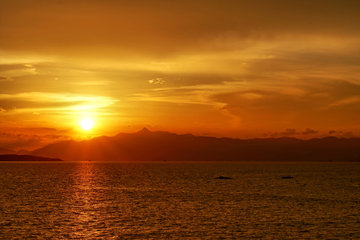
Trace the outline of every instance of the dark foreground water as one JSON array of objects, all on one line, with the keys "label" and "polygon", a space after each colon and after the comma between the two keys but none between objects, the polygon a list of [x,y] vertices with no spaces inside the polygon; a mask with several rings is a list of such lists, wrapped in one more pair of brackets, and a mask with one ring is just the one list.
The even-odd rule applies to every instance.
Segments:
[{"label": "dark foreground water", "polygon": [[[0,239],[162,239],[166,238],[179,239],[248,239],[252,238],[271,239],[360,239],[360,163],[157,163],[63,163],[0,163]],[[231,177],[232,179],[214,179],[219,176]],[[294,179],[282,179],[289,174]]]}]

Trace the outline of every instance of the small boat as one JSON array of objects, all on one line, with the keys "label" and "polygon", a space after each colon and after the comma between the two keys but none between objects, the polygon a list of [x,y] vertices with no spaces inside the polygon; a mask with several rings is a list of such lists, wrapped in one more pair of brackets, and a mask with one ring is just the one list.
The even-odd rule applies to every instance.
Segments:
[{"label": "small boat", "polygon": [[214,178],[216,179],[233,179],[229,177],[219,176],[219,177]]},{"label": "small boat", "polygon": [[283,176],[282,179],[293,179],[295,177],[289,176]]}]

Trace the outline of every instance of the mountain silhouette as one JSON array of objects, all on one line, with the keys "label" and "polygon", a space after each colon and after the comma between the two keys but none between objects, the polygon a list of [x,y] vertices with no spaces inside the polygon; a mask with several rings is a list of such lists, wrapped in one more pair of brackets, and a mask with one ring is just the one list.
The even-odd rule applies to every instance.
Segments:
[{"label": "mountain silhouette", "polygon": [[149,134],[152,132],[150,131],[145,127],[143,129],[137,132],[137,134],[141,134],[146,135],[144,134]]},{"label": "mountain silhouette", "polygon": [[238,139],[197,136],[190,134],[180,135],[162,131],[150,132],[146,127],[140,131],[135,133],[121,133],[113,137],[103,136],[78,142],[70,140],[48,145],[30,153],[30,155],[54,158],[58,158],[70,161],[360,161],[360,138],[353,138],[349,139],[332,137],[328,137],[320,139],[302,140],[294,138],[277,138],[255,139],[244,140]]},{"label": "mountain silhouette", "polygon": [[5,148],[0,147],[0,155],[9,154],[25,155],[29,155],[30,153],[31,152],[23,149],[16,151]]},{"label": "mountain silhouette", "polygon": [[5,148],[0,147],[0,154],[15,154],[16,152],[12,150]]},{"label": "mountain silhouette", "polygon": [[24,155],[10,154],[6,154],[4,155],[0,155],[0,161],[62,161],[61,159],[55,158],[49,158],[36,156],[28,155]]}]

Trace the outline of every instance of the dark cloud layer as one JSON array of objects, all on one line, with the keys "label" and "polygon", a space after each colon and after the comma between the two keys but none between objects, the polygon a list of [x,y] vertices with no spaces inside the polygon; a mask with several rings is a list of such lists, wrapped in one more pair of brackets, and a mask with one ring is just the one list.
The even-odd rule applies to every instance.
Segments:
[{"label": "dark cloud layer", "polygon": [[6,1],[1,2],[0,30],[3,34],[0,43],[6,48],[16,50],[20,49],[50,51],[60,53],[65,49],[72,51],[80,51],[91,46],[94,50],[91,54],[95,54],[99,47],[104,50],[108,49],[108,55],[112,52],[127,54],[130,49],[131,57],[136,52],[140,54],[150,54],[154,57],[202,49],[205,52],[209,46],[213,50],[226,50],[226,44],[221,44],[223,40],[240,39],[265,39],[270,40],[281,34],[309,34],[358,36],[358,27],[360,23],[359,14],[360,4],[356,1],[285,1],[279,0],[271,1],[134,1],[32,1],[29,7],[29,1]]}]

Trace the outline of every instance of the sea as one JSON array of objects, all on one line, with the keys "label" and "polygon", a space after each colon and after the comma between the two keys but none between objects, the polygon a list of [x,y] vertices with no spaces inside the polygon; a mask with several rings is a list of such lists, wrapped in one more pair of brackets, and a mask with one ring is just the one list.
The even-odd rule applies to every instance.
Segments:
[{"label": "sea", "polygon": [[162,162],[154,163],[138,162],[134,163],[102,162],[0,162],[0,239],[360,239],[360,163],[310,162],[231,162]]}]

